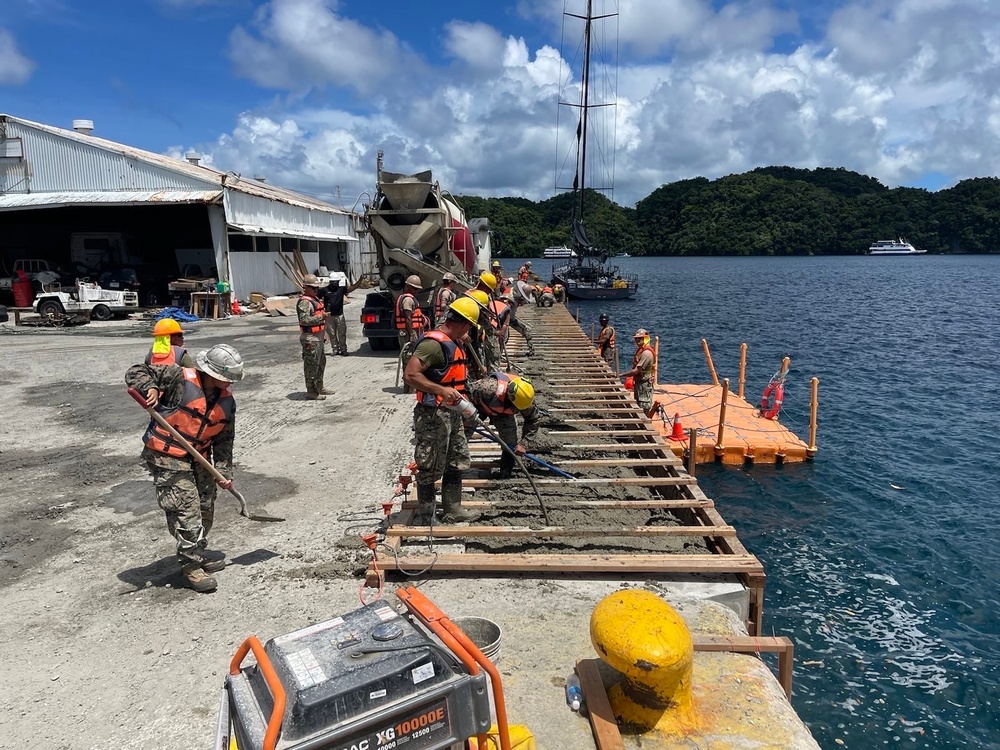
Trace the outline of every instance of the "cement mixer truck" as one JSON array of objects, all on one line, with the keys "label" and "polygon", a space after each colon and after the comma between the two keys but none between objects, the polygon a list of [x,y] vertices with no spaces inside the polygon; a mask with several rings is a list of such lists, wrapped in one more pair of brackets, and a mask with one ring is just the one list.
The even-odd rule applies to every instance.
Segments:
[{"label": "cement mixer truck", "polygon": [[374,199],[365,209],[365,223],[377,256],[379,288],[367,295],[361,315],[364,333],[374,350],[399,348],[395,314],[395,300],[404,290],[406,277],[414,274],[420,277],[424,291],[417,297],[421,308],[427,315],[432,313],[433,292],[440,286],[443,274],[450,272],[459,277],[456,287],[463,291],[472,287],[478,274],[491,268],[491,238],[488,219],[482,218],[467,221],[463,209],[433,181],[431,170],[408,175],[383,171],[381,151],[378,156],[377,190]]}]

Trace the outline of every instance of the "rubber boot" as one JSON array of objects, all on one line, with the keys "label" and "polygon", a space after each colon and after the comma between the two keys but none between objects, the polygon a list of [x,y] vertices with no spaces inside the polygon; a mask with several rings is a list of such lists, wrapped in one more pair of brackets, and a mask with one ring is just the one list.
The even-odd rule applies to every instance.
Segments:
[{"label": "rubber boot", "polygon": [[417,509],[411,522],[411,526],[421,526],[430,525],[434,516],[435,510],[435,489],[433,484],[424,484],[416,483],[417,504]]},{"label": "rubber boot", "polygon": [[461,507],[462,493],[462,474],[458,472],[446,472],[443,477],[441,490],[442,496],[442,504],[444,512],[442,522],[451,524],[475,521],[480,517],[479,513],[466,510]]},{"label": "rubber boot", "polygon": [[513,457],[504,450],[500,458],[499,479],[503,480],[507,480],[511,479],[515,461]]}]

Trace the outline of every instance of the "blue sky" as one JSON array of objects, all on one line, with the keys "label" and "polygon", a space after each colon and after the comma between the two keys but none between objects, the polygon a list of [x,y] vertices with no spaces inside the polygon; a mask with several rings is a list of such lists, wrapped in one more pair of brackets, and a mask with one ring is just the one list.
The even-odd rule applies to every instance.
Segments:
[{"label": "blue sky", "polygon": [[[556,165],[570,158],[574,123],[564,107],[556,136],[557,101],[577,97],[579,25],[562,32],[562,10],[582,11],[584,0],[380,0],[5,0],[0,20],[0,111],[67,128],[74,117],[94,119],[98,135],[161,153],[201,152],[212,165],[245,174],[263,174],[272,182],[352,205],[373,184],[376,150],[384,149],[386,169],[403,172],[431,167],[443,186],[455,192],[546,198],[570,178],[556,176]],[[841,166],[873,175],[889,185],[914,185],[936,189],[966,178],[1000,173],[1000,3],[977,0],[594,0],[598,10],[618,9],[617,125],[602,148],[606,162],[615,157],[615,200],[630,205],[663,183],[700,175],[712,178],[764,165]]]}]

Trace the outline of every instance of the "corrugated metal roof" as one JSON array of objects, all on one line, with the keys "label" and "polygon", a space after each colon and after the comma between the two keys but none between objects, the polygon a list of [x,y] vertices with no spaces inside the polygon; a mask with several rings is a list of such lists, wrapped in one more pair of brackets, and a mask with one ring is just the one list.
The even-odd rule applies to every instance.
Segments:
[{"label": "corrugated metal roof", "polygon": [[[290,205],[336,215],[353,215],[350,211],[301,194],[228,172],[136,148],[98,137],[27,120],[9,115],[0,114],[0,126],[6,126],[7,137],[25,137],[31,134],[19,132],[25,128],[54,138],[25,142],[25,158],[31,158],[32,149],[46,150],[46,140],[58,139],[64,149],[66,144],[77,145],[71,160],[63,159],[59,176],[61,186],[35,185],[37,189],[49,189],[50,194],[71,188],[94,192],[101,190],[119,191],[147,188],[192,188],[196,185],[215,186]],[[26,177],[25,184],[8,187],[4,194],[9,195],[19,188],[23,193],[34,177]],[[120,156],[111,172],[106,157],[102,159],[100,154]],[[111,187],[107,185],[109,174],[118,183]]]},{"label": "corrugated metal roof", "polygon": [[65,205],[149,204],[172,203],[209,203],[221,199],[222,190],[189,191],[161,190],[157,191],[35,192],[31,193],[14,193],[0,194],[0,211],[55,207]]}]

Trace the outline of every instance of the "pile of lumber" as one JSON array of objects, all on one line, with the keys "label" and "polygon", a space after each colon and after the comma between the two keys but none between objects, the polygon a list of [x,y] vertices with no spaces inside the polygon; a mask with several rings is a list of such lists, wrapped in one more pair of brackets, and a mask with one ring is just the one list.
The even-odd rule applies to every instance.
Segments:
[{"label": "pile of lumber", "polygon": [[302,288],[302,278],[307,274],[311,273],[307,268],[300,250],[296,248],[290,256],[282,252],[278,254],[282,264],[275,260],[275,264],[282,273],[300,292]]}]

